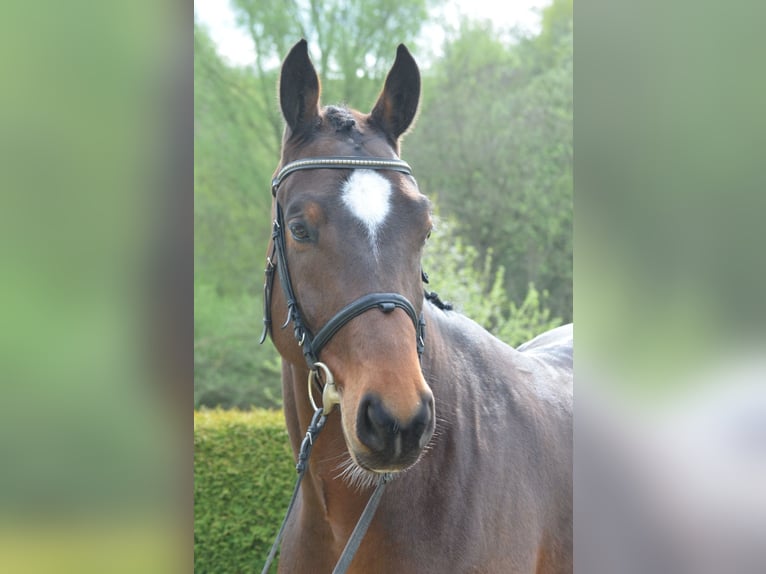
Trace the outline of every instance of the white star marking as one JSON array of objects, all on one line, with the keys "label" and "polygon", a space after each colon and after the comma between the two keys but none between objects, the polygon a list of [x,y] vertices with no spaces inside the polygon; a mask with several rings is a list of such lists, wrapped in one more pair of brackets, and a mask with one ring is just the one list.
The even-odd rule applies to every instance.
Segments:
[{"label": "white star marking", "polygon": [[373,251],[376,257],[378,252],[377,237],[378,231],[384,222],[390,210],[391,185],[388,180],[373,170],[362,169],[354,171],[348,181],[344,183],[342,190],[342,201],[349,210],[364,226],[372,245]]}]

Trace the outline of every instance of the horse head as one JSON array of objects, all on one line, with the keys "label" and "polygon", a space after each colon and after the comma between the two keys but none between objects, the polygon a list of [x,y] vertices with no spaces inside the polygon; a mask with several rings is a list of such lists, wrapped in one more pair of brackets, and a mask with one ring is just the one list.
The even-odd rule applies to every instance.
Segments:
[{"label": "horse head", "polygon": [[[275,231],[271,248],[282,289],[274,289],[266,310],[275,317],[288,317],[281,330],[281,320],[271,329],[274,344],[293,372],[317,371],[316,381],[327,383],[328,373],[334,378],[344,439],[352,460],[350,474],[355,477],[402,471],[416,462],[433,434],[435,417],[433,395],[424,378],[420,364],[423,294],[420,254],[432,227],[430,203],[398,157],[400,138],[415,118],[420,92],[420,71],[407,49],[401,44],[380,96],[369,114],[342,107],[320,105],[320,81],[310,59],[305,40],[300,42],[288,53],[281,70],[279,99],[285,125],[281,161],[273,184]],[[291,398],[307,407],[305,385]],[[322,338],[321,350],[310,346]],[[333,324],[330,335],[322,327]]]}]

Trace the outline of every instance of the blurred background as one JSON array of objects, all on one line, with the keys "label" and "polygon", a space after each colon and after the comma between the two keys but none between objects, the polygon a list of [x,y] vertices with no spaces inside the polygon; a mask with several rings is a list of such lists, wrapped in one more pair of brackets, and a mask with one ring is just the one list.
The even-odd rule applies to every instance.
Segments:
[{"label": "blurred background", "polygon": [[305,36],[322,82],[324,104],[343,103],[366,112],[372,108],[400,42],[407,44],[421,67],[423,86],[419,117],[404,141],[402,157],[412,165],[421,190],[435,202],[438,221],[423,264],[431,279],[430,288],[514,346],[549,328],[572,320],[572,105],[572,1],[565,0],[506,3],[424,0],[409,2],[382,0],[277,3],[254,0],[234,0],[230,3],[198,1],[195,8],[195,168],[195,407],[279,407],[281,403],[280,361],[271,344],[256,345],[261,331],[263,268],[271,226],[269,182],[279,160],[283,123],[276,95],[280,62],[296,41]]},{"label": "blurred background", "polygon": [[5,2],[0,19],[0,418],[0,572],[162,572],[184,569],[184,521],[191,516],[192,304],[193,14],[163,3],[130,0],[104,4]]},{"label": "blurred background", "polygon": [[579,2],[576,10],[575,91],[575,331],[576,347],[575,494],[576,570],[582,572],[619,572],[762,573],[766,561],[766,256],[764,141],[766,130],[766,77],[762,72],[763,34],[764,5],[758,3],[618,2]]}]

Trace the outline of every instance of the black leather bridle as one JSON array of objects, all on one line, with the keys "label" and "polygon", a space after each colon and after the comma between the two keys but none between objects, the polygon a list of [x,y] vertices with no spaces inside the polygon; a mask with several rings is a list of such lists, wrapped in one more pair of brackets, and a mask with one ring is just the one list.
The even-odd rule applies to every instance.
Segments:
[{"label": "black leather bridle", "polygon": [[305,322],[293,288],[287,261],[283,211],[277,195],[280,186],[286,177],[299,170],[316,169],[357,169],[392,170],[411,175],[411,167],[400,159],[345,157],[311,157],[291,162],[281,169],[272,181],[272,192],[276,205],[276,217],[273,223],[272,237],[273,241],[271,254],[267,259],[264,288],[264,329],[259,342],[264,342],[272,327],[271,314],[271,295],[273,286],[274,268],[277,270],[288,308],[287,316],[282,329],[292,321],[296,340],[300,346],[309,369],[315,372],[321,351],[335,334],[352,319],[375,307],[386,314],[397,308],[404,310],[412,320],[416,333],[417,356],[422,357],[425,343],[425,323],[422,312],[419,316],[411,302],[400,294],[375,292],[364,295],[340,309],[331,319],[314,334]]}]

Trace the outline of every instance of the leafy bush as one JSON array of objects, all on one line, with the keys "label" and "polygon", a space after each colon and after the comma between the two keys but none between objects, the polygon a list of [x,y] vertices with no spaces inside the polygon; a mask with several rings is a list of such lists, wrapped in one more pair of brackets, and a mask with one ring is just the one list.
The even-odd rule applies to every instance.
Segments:
[{"label": "leafy bush", "polygon": [[288,504],[296,473],[282,413],[278,411],[257,410],[250,412],[214,410],[194,413],[194,571],[198,574],[209,573],[220,574],[260,572]]},{"label": "leafy bush", "polygon": [[509,344],[516,346],[551,328],[562,324],[562,319],[552,316],[546,305],[548,295],[545,291],[541,293],[536,290],[534,284],[530,283],[524,300],[518,305],[510,299],[504,288],[504,269],[501,265],[493,272],[493,254],[490,249],[482,262],[477,249],[453,234],[454,223],[449,220],[439,220],[437,230],[426,249],[423,265],[431,277],[429,288],[436,290],[444,300],[451,302],[457,309]]},{"label": "leafy bush", "polygon": [[279,356],[269,340],[262,345],[258,344],[262,315],[262,299],[245,294],[239,295],[221,295],[211,286],[197,284],[195,288],[195,379],[194,400],[195,408],[216,407],[247,409],[253,407],[275,408],[281,406],[281,373]]}]

